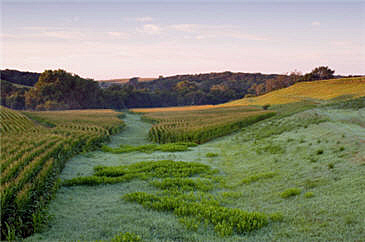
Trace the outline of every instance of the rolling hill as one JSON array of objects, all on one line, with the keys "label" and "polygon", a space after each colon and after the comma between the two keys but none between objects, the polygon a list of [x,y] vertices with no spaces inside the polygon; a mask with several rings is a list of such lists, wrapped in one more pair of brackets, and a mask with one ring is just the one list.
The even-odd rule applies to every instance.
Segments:
[{"label": "rolling hill", "polygon": [[242,105],[265,105],[269,104],[271,105],[298,102],[308,100],[319,101],[324,100],[328,100],[341,97],[345,98],[353,97],[351,98],[365,96],[365,80],[364,76],[359,78],[348,78],[324,80],[309,82],[300,82],[287,88],[277,90],[258,97],[245,98],[222,104],[223,106]]}]

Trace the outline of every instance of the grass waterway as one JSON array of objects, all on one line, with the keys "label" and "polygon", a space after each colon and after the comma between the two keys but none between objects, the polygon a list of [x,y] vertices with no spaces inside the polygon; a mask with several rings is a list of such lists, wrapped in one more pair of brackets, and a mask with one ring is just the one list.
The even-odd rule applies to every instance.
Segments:
[{"label": "grass waterway", "polygon": [[[270,224],[262,229],[243,235],[235,235],[223,238],[218,236],[211,227],[200,226],[196,231],[187,230],[173,214],[145,209],[140,204],[124,201],[121,196],[135,191],[148,192],[158,191],[146,181],[138,180],[110,185],[60,187],[55,198],[50,204],[49,213],[53,216],[48,226],[28,239],[28,241],[84,241],[109,240],[120,232],[132,232],[138,234],[146,241],[299,241],[361,241],[365,236],[365,182],[365,125],[364,121],[365,109],[355,110],[336,110],[323,108],[305,111],[286,118],[265,120],[253,125],[238,133],[217,139],[184,152],[158,152],[150,153],[136,152],[117,154],[96,151],[76,156],[68,162],[61,175],[62,180],[82,176],[91,176],[96,165],[111,166],[127,165],[140,161],[160,160],[191,161],[203,163],[219,169],[227,184],[214,193],[224,200],[225,206],[238,208],[248,211],[257,211],[267,213],[281,213],[284,218],[282,222]],[[126,128],[119,134],[112,137],[109,146],[148,144],[147,133],[151,125],[140,120],[140,115],[126,114],[125,118]],[[283,198],[291,191],[296,191],[296,195]]]}]

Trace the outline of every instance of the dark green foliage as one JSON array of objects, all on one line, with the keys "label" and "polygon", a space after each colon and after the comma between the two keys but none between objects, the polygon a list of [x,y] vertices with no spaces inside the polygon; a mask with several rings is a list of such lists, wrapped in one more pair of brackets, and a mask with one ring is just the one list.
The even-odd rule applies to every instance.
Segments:
[{"label": "dark green foliage", "polygon": [[298,188],[290,188],[281,193],[281,197],[284,198],[288,198],[290,197],[299,195],[301,192],[302,191]]},{"label": "dark green foliage", "polygon": [[329,169],[333,169],[334,168],[334,164],[333,163],[329,163],[328,166]]},{"label": "dark green foliage", "polygon": [[28,91],[25,96],[27,108],[41,110],[55,110],[74,109],[97,108],[103,108],[102,94],[101,90],[97,82],[89,79],[84,79],[76,75],[60,70],[53,71],[51,70],[45,70],[40,76],[38,81],[33,88]]},{"label": "dark green foliage", "polygon": [[160,145],[154,144],[149,144],[137,146],[126,145],[122,145],[118,148],[113,148],[103,145],[101,149],[105,152],[108,152],[116,154],[123,153],[134,152],[139,151],[137,152],[142,152],[151,153],[155,151],[170,152],[188,151],[189,147],[193,147],[197,145],[197,144],[190,142],[179,142],[177,143],[169,143]]},{"label": "dark green foliage", "polygon": [[37,82],[40,75],[40,73],[29,72],[25,72],[14,70],[7,69],[5,70],[0,70],[1,79],[16,84],[28,86],[34,86],[36,82]]},{"label": "dark green foliage", "polygon": [[0,105],[2,105],[8,107],[12,109],[19,109],[17,110],[25,109],[25,96],[24,96],[26,92],[29,88],[17,86],[10,82],[4,80],[0,80],[0,91],[1,89],[0,95],[1,93],[0,100]]},{"label": "dark green foliage", "polygon": [[328,66],[320,66],[312,70],[312,72],[306,74],[299,80],[302,81],[311,81],[320,80],[331,79],[334,77],[333,75],[335,71],[330,69]]},{"label": "dark green foliage", "polygon": [[317,156],[318,155],[322,155],[324,153],[323,149],[320,149],[316,151]]}]

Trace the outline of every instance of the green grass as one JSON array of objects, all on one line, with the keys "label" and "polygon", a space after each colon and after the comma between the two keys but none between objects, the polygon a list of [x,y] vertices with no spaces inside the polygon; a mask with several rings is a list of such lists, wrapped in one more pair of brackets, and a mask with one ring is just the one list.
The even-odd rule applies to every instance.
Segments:
[{"label": "green grass", "polygon": [[101,147],[102,151],[116,154],[132,152],[140,152],[151,153],[156,151],[169,152],[177,152],[186,151],[190,148],[188,147],[194,147],[198,145],[196,143],[188,142],[178,142],[176,143],[170,143],[158,145],[156,144],[148,144],[136,146],[128,145],[122,145],[121,144],[119,148],[112,148],[108,146],[104,145]]},{"label": "green grass", "polygon": [[[121,231],[126,231],[140,235],[144,241],[362,241],[365,233],[365,203],[364,184],[363,179],[365,172],[364,148],[365,133],[361,121],[365,114],[365,109],[342,109],[325,106],[292,113],[278,118],[274,117],[246,127],[244,131],[203,144],[184,152],[156,152],[152,153],[136,152],[117,154],[95,151],[91,157],[79,156],[68,162],[62,174],[62,180],[67,180],[82,176],[93,176],[95,166],[128,166],[139,161],[167,160],[199,162],[220,171],[205,178],[203,174],[198,177],[185,177],[192,180],[208,179],[213,183],[213,189],[208,191],[196,189],[170,189],[162,190],[150,183],[164,178],[133,179],[127,182],[94,186],[61,187],[54,201],[50,206],[49,213],[53,215],[52,226],[33,236],[30,241],[53,240],[109,240]],[[148,207],[152,204],[146,203],[145,207],[137,202],[130,202],[120,198],[136,192],[157,196],[156,202],[161,198],[177,196],[187,203],[211,203],[212,207],[222,207],[266,214],[268,221],[267,225],[248,233],[240,234],[223,222],[216,224],[196,218],[200,216],[175,215],[174,210],[164,211]],[[136,116],[127,114],[125,132],[112,138],[111,147],[117,147],[121,144],[143,145],[148,142],[142,138],[142,130],[149,130],[150,124],[139,123]],[[289,188],[301,189],[301,194],[284,199],[279,195]],[[280,146],[285,152],[263,151],[269,144]],[[272,172],[276,174],[266,179],[260,175]],[[206,153],[216,153],[220,155],[213,158],[207,157]],[[323,154],[316,155],[317,150],[324,150]],[[222,181],[216,181],[211,177],[220,177]],[[335,168],[329,169],[328,164],[333,164]],[[251,180],[247,183],[241,183],[245,179]],[[310,161],[314,155],[315,162]],[[263,150],[260,154],[255,150]]]},{"label": "green grass", "polygon": [[[94,167],[94,174],[91,176],[82,176],[63,181],[63,186],[86,185],[113,184],[130,181],[133,179],[141,179],[145,180],[149,178],[156,177],[160,178],[171,177],[181,178],[193,176],[197,174],[213,174],[217,172],[217,170],[212,170],[209,166],[194,162],[189,162],[166,160],[159,161],[145,161],[123,166],[98,166]],[[204,184],[191,181],[190,186],[196,185],[197,186],[203,186]],[[184,181],[182,180],[170,180],[171,184],[175,182],[175,186],[177,186],[179,181]],[[165,183],[156,183],[155,186],[169,186]],[[185,180],[185,186],[189,186],[189,180]]]},{"label": "green grass", "polygon": [[120,233],[111,240],[110,242],[141,242],[143,241],[141,237],[140,236],[133,233],[126,232],[124,233]]},{"label": "green grass", "polygon": [[241,183],[248,184],[259,181],[259,180],[271,178],[275,176],[277,174],[274,172],[268,172],[264,173],[257,173],[259,174],[252,175],[248,177],[243,179]]},{"label": "green grass", "polygon": [[281,193],[281,197],[284,198],[288,198],[290,197],[299,195],[301,193],[301,189],[297,188],[290,188],[286,190]]},{"label": "green grass", "polygon": [[213,157],[217,157],[219,155],[216,153],[212,153],[210,152],[206,154],[206,157],[213,158]]}]

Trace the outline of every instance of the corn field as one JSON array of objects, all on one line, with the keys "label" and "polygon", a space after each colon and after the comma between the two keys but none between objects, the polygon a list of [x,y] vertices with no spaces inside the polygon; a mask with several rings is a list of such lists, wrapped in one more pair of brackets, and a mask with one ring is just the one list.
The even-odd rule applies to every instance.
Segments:
[{"label": "corn field", "polygon": [[1,214],[1,239],[12,239],[16,237],[25,237],[37,231],[43,219],[42,210],[52,197],[58,186],[57,178],[64,167],[66,161],[74,155],[84,151],[95,149],[108,139],[110,135],[120,131],[124,125],[118,117],[119,113],[110,110],[64,111],[42,112],[20,112],[0,107],[0,129],[1,137],[0,174]]},{"label": "corn field", "polygon": [[155,123],[149,132],[149,139],[155,142],[161,143],[188,142],[203,143],[215,138],[229,134],[251,124],[270,117],[274,115],[274,112],[250,107],[242,107],[238,106],[236,107],[216,108],[179,112],[181,111],[153,112],[144,114],[144,119]]}]

